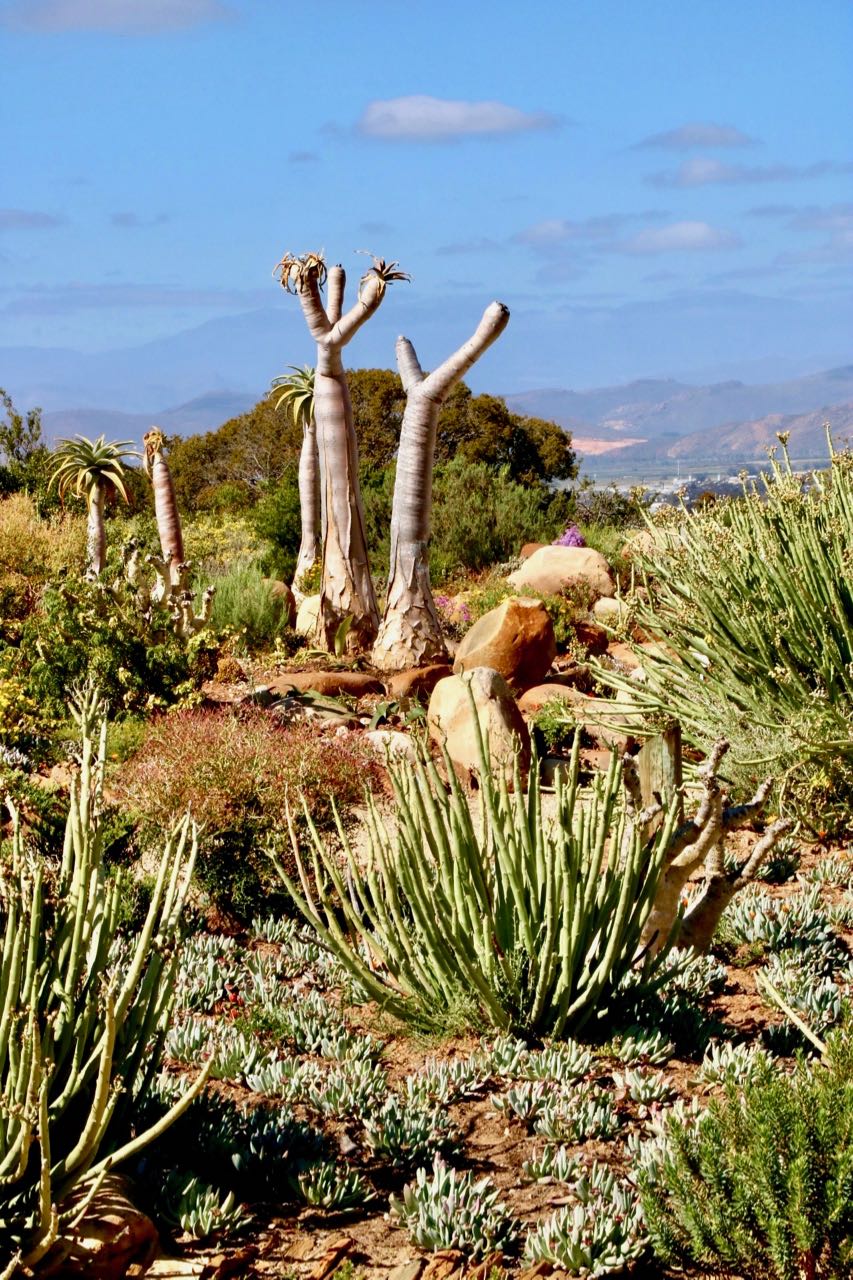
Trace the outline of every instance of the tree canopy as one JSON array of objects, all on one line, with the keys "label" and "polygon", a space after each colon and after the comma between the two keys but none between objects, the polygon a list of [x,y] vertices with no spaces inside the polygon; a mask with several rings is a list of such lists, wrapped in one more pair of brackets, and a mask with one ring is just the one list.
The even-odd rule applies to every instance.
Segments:
[{"label": "tree canopy", "polygon": [[[238,486],[250,503],[297,461],[303,433],[284,410],[276,411],[273,399],[264,397],[247,413],[230,420],[213,432],[173,441],[170,463],[179,502],[189,508],[209,505],[222,485]],[[439,419],[436,449],[437,464],[459,457],[498,468],[507,467],[513,480],[526,484],[573,478],[578,469],[570,435],[554,422],[513,413],[499,396],[474,395],[465,383],[460,383],[448,398]],[[405,400],[398,374],[388,369],[349,370],[347,375],[362,468],[382,470],[395,461]]]}]

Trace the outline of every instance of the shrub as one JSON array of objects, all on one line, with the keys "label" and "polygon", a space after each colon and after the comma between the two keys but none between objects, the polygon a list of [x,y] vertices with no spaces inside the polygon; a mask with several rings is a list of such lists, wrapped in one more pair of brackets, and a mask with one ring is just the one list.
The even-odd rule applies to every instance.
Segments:
[{"label": "shrub", "polygon": [[110,587],[103,579],[93,582],[71,575],[45,589],[41,611],[30,618],[24,626],[19,647],[14,652],[15,671],[25,683],[28,695],[38,702],[43,713],[61,715],[69,689],[90,679],[98,684],[112,713],[150,711],[189,696],[215,669],[215,644],[204,631],[185,640],[178,636],[169,610],[155,606],[143,613],[140,609],[133,588],[121,577]]},{"label": "shrub", "polygon": [[[579,798],[577,738],[569,783],[557,785],[555,822],[543,822],[536,767],[531,770],[530,792],[525,796],[517,769],[513,793],[491,773],[481,742],[480,792],[484,819],[481,831],[448,759],[449,793],[434,764],[426,759],[391,771],[397,821],[392,835],[371,805],[366,859],[348,849],[344,872],[305,810],[310,857],[296,851],[302,889],[279,863],[279,870],[299,909],[356,980],[386,1010],[402,1020],[446,1029],[450,1017],[528,1034],[559,1035],[605,1013],[618,985],[635,966],[639,940],[654,900],[676,812],[673,806],[660,832],[646,842],[627,802],[621,800],[621,770],[615,755],[607,776],[600,776],[589,797]],[[660,968],[662,955],[643,969],[642,978],[653,985]],[[307,864],[316,874],[316,899],[307,887]]]},{"label": "shrub", "polygon": [[60,515],[48,520],[40,517],[35,502],[28,494],[17,493],[0,500],[0,577],[7,574],[20,575],[42,584],[62,569],[83,569],[85,558],[86,529],[85,520],[78,516]]},{"label": "shrub", "polygon": [[301,523],[297,465],[291,462],[274,485],[269,485],[255,507],[252,518],[255,532],[267,545],[263,566],[266,572],[289,583],[292,579],[295,570],[301,538]]},{"label": "shrub", "polygon": [[[647,566],[654,575],[649,603],[637,602],[637,620],[645,633],[663,644],[654,654],[643,653],[644,683],[629,682],[637,704],[679,718],[686,739],[704,751],[720,736],[732,743],[730,772],[743,787],[770,771],[777,775],[779,803],[810,825],[837,828],[849,823],[853,793],[853,577],[850,558],[853,545],[853,454],[835,454],[830,470],[804,483],[776,459],[761,491],[755,486],[745,487],[742,499],[683,515],[676,538],[669,539],[665,564]],[[603,681],[623,688],[623,677],[600,672]]]},{"label": "shrub", "polygon": [[271,581],[265,578],[256,562],[238,562],[219,577],[210,579],[216,589],[211,618],[213,627],[218,630],[234,632],[249,651],[273,648],[276,638],[289,623],[287,599],[274,594]]},{"label": "shrub", "polygon": [[846,1063],[812,1066],[801,1060],[791,1076],[781,1074],[771,1061],[757,1057],[741,1086],[729,1082],[723,1099],[712,1101],[707,1112],[695,1118],[672,1115],[665,1126],[663,1147],[655,1157],[641,1164],[639,1180],[646,1223],[655,1249],[666,1262],[700,1267],[704,1273],[733,1272],[747,1280],[844,1280],[853,1265],[853,1081]]},{"label": "shrub", "polygon": [[[271,910],[270,895],[277,883],[265,848],[271,842],[281,851],[285,843],[287,797],[301,792],[307,797],[315,823],[324,828],[331,824],[333,798],[346,810],[361,801],[365,786],[378,787],[381,771],[374,752],[357,741],[333,739],[303,723],[286,728],[260,709],[242,713],[190,710],[176,712],[153,722],[141,750],[122,770],[115,784],[122,804],[139,819],[143,843],[151,840],[164,822],[189,810],[202,828],[197,878],[217,906],[247,922],[260,910]],[[278,906],[288,905],[286,897],[280,894]]]},{"label": "shrub", "polygon": [[0,1147],[4,1175],[0,1183],[0,1244],[6,1276],[39,1260],[59,1237],[73,1233],[79,1216],[68,1202],[76,1194],[77,1211],[85,1206],[84,1188],[94,1190],[106,1170],[143,1148],[181,1114],[204,1083],[205,1077],[151,1129],[145,1126],[124,1143],[124,1119],[130,1103],[143,1101],[158,1066],[172,1008],[177,965],[176,942],[187,884],[195,854],[187,821],[166,841],[142,931],[122,947],[117,935],[122,888],[120,877],[109,878],[103,863],[100,819],[105,737],[96,749],[98,704],[89,696],[81,707],[82,763],[72,783],[65,841],[51,850],[51,861],[31,858],[16,821],[0,879],[4,961],[0,969]]}]

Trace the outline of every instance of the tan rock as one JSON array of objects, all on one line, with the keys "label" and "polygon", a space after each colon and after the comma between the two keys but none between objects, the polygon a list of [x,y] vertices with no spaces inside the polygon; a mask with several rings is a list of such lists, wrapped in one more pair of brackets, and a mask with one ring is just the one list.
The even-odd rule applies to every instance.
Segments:
[{"label": "tan rock", "polygon": [[628,670],[634,670],[640,667],[641,663],[641,659],[631,646],[626,643],[618,642],[611,642],[608,648],[608,655],[612,660]]},{"label": "tan rock", "polygon": [[296,620],[297,612],[297,604],[293,591],[285,582],[274,579],[264,579],[264,583],[269,587],[271,598],[282,602],[283,620],[285,626],[292,626]]},{"label": "tan rock", "polygon": [[298,634],[309,638],[313,637],[316,631],[321,598],[319,594],[303,597],[300,603],[296,614],[295,629]]},{"label": "tan rock", "polygon": [[528,730],[507,683],[497,671],[482,667],[440,680],[433,690],[428,709],[428,726],[431,739],[446,748],[457,775],[466,783],[471,782],[479,771],[480,759],[477,741],[475,716],[488,747],[493,768],[511,780],[515,753],[519,751],[522,776],[526,778],[530,757],[530,740]]},{"label": "tan rock", "polygon": [[621,549],[621,557],[628,560],[644,557],[651,557],[666,549],[671,537],[663,528],[643,528],[630,535]]},{"label": "tan rock", "polygon": [[394,674],[386,680],[386,688],[389,696],[398,701],[414,698],[428,699],[438,681],[452,674],[452,667],[448,664],[436,663],[427,666],[405,670]]},{"label": "tan rock", "polygon": [[533,553],[547,545],[540,542],[530,542],[523,545],[519,552],[519,558],[523,561],[527,560]]},{"label": "tan rock", "polygon": [[591,656],[600,656],[607,650],[609,639],[608,632],[599,623],[584,619],[580,619],[573,624],[576,640]]},{"label": "tan rock", "polygon": [[528,587],[544,595],[561,593],[567,585],[580,581],[588,583],[598,596],[613,595],[615,584],[609,565],[603,555],[591,548],[545,546],[536,551],[513,573],[507,579],[516,588]]},{"label": "tan rock", "polygon": [[364,738],[382,756],[397,760],[404,759],[413,762],[417,759],[417,750],[411,737],[402,731],[387,729],[374,729],[365,733]]},{"label": "tan rock", "polygon": [[342,694],[347,694],[357,699],[369,694],[383,694],[385,689],[381,681],[368,673],[346,670],[341,671],[325,670],[323,671],[304,671],[285,673],[276,677],[269,682],[268,688],[279,696],[285,696],[290,690],[300,692],[309,690],[330,697],[336,697]]},{"label": "tan rock", "polygon": [[615,698],[587,698],[582,713],[582,723],[587,732],[600,744],[620,750],[624,750],[630,738],[642,731],[645,721],[645,714],[637,705],[629,694],[621,693]]},{"label": "tan rock", "polygon": [[541,601],[525,597],[509,597],[477,621],[460,642],[453,667],[455,674],[481,667],[487,667],[500,673],[513,689],[522,690],[539,682],[549,669],[556,653],[553,624]]},{"label": "tan rock", "polygon": [[605,624],[616,626],[627,613],[625,603],[618,598],[610,596],[603,596],[594,603],[591,611],[595,617]]},{"label": "tan rock", "polygon": [[569,706],[576,707],[581,707],[590,700],[582,693],[575,688],[558,681],[550,681],[535,686],[525,691],[520,697],[517,704],[520,711],[526,716],[535,714],[550,702],[559,701]]}]

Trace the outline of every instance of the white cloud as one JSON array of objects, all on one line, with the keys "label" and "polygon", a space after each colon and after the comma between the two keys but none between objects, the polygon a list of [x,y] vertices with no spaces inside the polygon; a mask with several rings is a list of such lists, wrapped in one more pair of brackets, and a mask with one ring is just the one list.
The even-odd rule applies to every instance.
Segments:
[{"label": "white cloud", "polygon": [[661,188],[690,188],[718,184],[731,185],[800,180],[853,171],[853,165],[822,161],[804,166],[781,165],[753,166],[734,165],[709,157],[695,157],[685,161],[674,171],[664,171],[650,175],[646,180],[649,185]]},{"label": "white cloud", "polygon": [[733,126],[711,123],[695,122],[686,124],[677,128],[650,136],[635,145],[635,149],[653,149],[684,150],[708,148],[726,148],[753,145],[755,140]]},{"label": "white cloud", "polygon": [[0,9],[0,21],[3,25],[38,32],[61,32],[75,30],[104,31],[125,34],[148,34],[165,30],[186,28],[232,16],[234,12],[219,0],[14,0]]},{"label": "white cloud", "polygon": [[558,122],[556,117],[545,112],[527,112],[497,101],[460,101],[441,99],[426,95],[413,95],[385,100],[376,100],[367,104],[356,126],[358,132],[366,136],[388,140],[431,141],[446,141],[462,137],[503,135],[554,127]]},{"label": "white cloud", "polygon": [[703,221],[681,221],[657,228],[646,228],[629,239],[613,246],[618,252],[643,255],[673,252],[713,251],[736,247],[740,242],[735,235],[714,227]]}]

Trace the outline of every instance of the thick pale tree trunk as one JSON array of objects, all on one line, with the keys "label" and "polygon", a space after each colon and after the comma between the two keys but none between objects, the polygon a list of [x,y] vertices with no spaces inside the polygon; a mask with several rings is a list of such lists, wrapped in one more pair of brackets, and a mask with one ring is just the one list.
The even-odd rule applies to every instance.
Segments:
[{"label": "thick pale tree trunk", "polygon": [[341,317],[345,280],[343,268],[335,265],[328,273],[328,309],[323,306],[316,274],[306,271],[296,288],[309,330],[317,345],[314,397],[314,411],[319,459],[323,529],[323,569],[317,645],[332,652],[337,631],[347,616],[352,618],[346,649],[353,653],[371,647],[378,627],[378,610],[368,562],[363,511],[358,475],[358,454],[350,399],[341,352],[357,331],[377,309],[385,292],[384,283],[376,276],[367,276],[357,302]]},{"label": "thick pale tree trunk", "polygon": [[303,597],[298,585],[301,578],[314,564],[320,555],[321,544],[319,463],[315,421],[305,426],[298,471],[298,483],[300,502],[301,528],[301,541],[293,581],[294,594],[298,599]]},{"label": "thick pale tree trunk", "polygon": [[428,549],[431,519],[433,466],[437,423],[442,405],[453,387],[500,335],[509,321],[509,311],[502,303],[494,302],[487,308],[473,336],[431,374],[425,376],[411,342],[402,336],[397,343],[397,362],[407,399],[399,443],[391,525],[391,553],[386,608],[372,654],[373,663],[382,670],[399,670],[448,657],[430,587]]},{"label": "thick pale tree trunk", "polygon": [[171,473],[162,451],[165,442],[160,428],[154,427],[144,437],[147,467],[151,480],[154,497],[155,518],[163,557],[170,565],[170,575],[174,585],[180,578],[179,567],[185,560],[181,522]]},{"label": "thick pale tree trunk", "polygon": [[104,492],[100,484],[95,483],[90,492],[88,502],[87,527],[87,575],[94,577],[99,576],[104,568],[106,557],[106,537],[104,523]]}]

